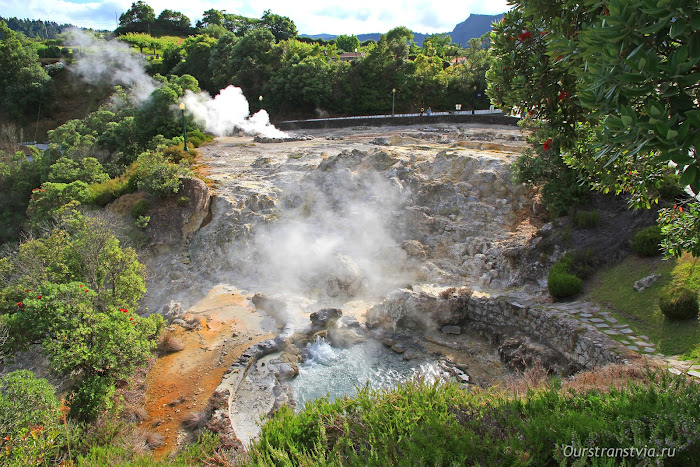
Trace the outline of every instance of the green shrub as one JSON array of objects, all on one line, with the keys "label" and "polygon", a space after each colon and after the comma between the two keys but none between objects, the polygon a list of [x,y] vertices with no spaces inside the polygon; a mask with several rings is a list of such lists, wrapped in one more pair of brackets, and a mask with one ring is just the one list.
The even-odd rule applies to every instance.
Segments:
[{"label": "green shrub", "polygon": [[178,199],[177,204],[179,207],[183,207],[186,206],[189,201],[189,198],[185,196],[183,196]]},{"label": "green shrub", "polygon": [[70,415],[82,421],[93,421],[101,411],[112,409],[113,405],[111,399],[116,390],[114,385],[110,378],[98,376],[91,376],[84,379],[72,396],[72,400],[70,406]]},{"label": "green shrub", "polygon": [[565,272],[557,271],[553,269],[548,276],[548,290],[551,296],[556,299],[568,298],[577,295],[582,289],[583,281],[577,276]]},{"label": "green shrub", "polygon": [[582,290],[583,280],[591,275],[594,269],[594,263],[593,252],[589,249],[568,252],[556,263],[552,267],[548,276],[548,290],[551,296],[556,299],[561,299],[574,296]]},{"label": "green shrub", "polygon": [[660,198],[670,201],[673,201],[680,197],[684,196],[685,192],[683,186],[680,182],[680,176],[675,173],[669,173],[663,177],[658,187]]},{"label": "green shrub", "polygon": [[659,297],[659,307],[666,318],[673,320],[684,320],[697,318],[698,314],[698,298],[696,293],[685,287],[676,287],[662,293]]},{"label": "green shrub", "polygon": [[139,189],[158,197],[168,197],[178,192],[181,184],[181,177],[187,175],[187,171],[178,165],[170,162],[161,153],[145,152],[138,156],[136,172],[134,178]]},{"label": "green shrub", "polygon": [[138,218],[146,216],[152,207],[152,203],[147,199],[141,199],[134,204],[130,210],[130,214],[133,219],[138,219]]},{"label": "green shrub", "polygon": [[639,256],[654,256],[660,254],[661,250],[660,246],[662,239],[661,227],[658,225],[654,225],[637,232],[632,239],[632,248]]},{"label": "green shrub", "polygon": [[577,211],[574,218],[577,228],[594,228],[599,226],[600,222],[600,215],[598,211]]}]

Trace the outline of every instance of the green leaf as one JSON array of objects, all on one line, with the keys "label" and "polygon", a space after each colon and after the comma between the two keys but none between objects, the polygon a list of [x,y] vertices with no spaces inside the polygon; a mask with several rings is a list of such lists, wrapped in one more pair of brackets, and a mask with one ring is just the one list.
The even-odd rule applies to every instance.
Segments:
[{"label": "green leaf", "polygon": [[666,138],[670,140],[671,140],[675,139],[678,135],[678,131],[677,131],[670,129],[669,129],[666,135]]},{"label": "green leaf", "polygon": [[698,168],[693,165],[688,165],[685,169],[680,178],[680,182],[682,186],[689,185],[692,183],[697,183],[698,175]]},{"label": "green leaf", "polygon": [[631,126],[633,122],[633,118],[627,115],[622,115],[621,118],[622,124],[627,127]]},{"label": "green leaf", "polygon": [[670,31],[670,37],[674,39],[681,36],[685,33],[686,29],[686,23],[681,21],[677,21],[672,24]]}]

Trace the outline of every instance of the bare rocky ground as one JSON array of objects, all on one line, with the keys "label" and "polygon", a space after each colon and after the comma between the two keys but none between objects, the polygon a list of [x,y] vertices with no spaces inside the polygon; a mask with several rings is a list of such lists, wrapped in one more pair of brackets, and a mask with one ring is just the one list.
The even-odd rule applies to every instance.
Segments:
[{"label": "bare rocky ground", "polygon": [[[546,272],[567,248],[557,232],[536,217],[537,200],[532,193],[513,183],[509,166],[521,152],[525,141],[518,127],[443,124],[407,127],[355,128],[304,131],[296,141],[262,142],[246,135],[221,138],[199,149],[201,170],[209,186],[192,180],[183,187],[183,203],[170,202],[155,207],[147,232],[152,240],[145,262],[149,271],[148,292],[144,302],[148,312],[161,312],[175,322],[170,329],[184,341],[186,349],[158,360],[148,379],[149,420],[144,421],[167,438],[164,454],[193,434],[182,426],[191,411],[210,414],[209,426],[227,435],[232,445],[246,444],[257,435],[257,421],[290,400],[289,387],[282,382],[295,374],[306,343],[317,335],[333,339],[335,330],[312,328],[308,316],[321,309],[340,309],[343,315],[363,328],[368,310],[387,299],[397,289],[426,291],[436,298],[445,290],[472,289],[480,296],[507,293],[525,301],[546,302]],[[418,354],[440,356],[453,376],[484,385],[500,384],[512,375],[498,357],[498,344],[462,328],[446,330],[427,322],[418,337],[396,323],[376,336],[408,360]],[[596,241],[610,243],[607,252],[620,247],[606,235]],[[283,338],[248,347],[280,332]],[[622,225],[631,219],[619,218]]]}]

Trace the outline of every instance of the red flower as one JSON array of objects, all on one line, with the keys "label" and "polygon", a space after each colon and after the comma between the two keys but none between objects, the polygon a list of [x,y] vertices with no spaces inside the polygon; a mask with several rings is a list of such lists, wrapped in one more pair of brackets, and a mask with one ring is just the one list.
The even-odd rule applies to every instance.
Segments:
[{"label": "red flower", "polygon": [[30,289],[26,289],[25,292],[30,292]]},{"label": "red flower", "polygon": [[528,39],[532,37],[532,33],[528,31],[524,31],[519,37],[520,42],[523,42]]},{"label": "red flower", "polygon": [[129,321],[133,321],[133,317],[129,318],[131,320]]},{"label": "red flower", "polygon": [[18,302],[17,305],[18,308],[22,308],[23,307],[23,303],[22,302]]},{"label": "red flower", "polygon": [[545,151],[549,151],[550,150],[553,143],[553,141],[551,137],[544,142],[542,146]]},{"label": "red flower", "polygon": [[89,292],[89,289],[85,288],[84,290],[85,292]]},{"label": "red flower", "polygon": [[43,296],[39,295],[38,294],[37,299],[41,299],[42,297]]},{"label": "red flower", "polygon": [[83,284],[80,284],[79,287],[82,288],[83,288]]},{"label": "red flower", "polygon": [[567,99],[571,95],[566,91],[561,91],[558,97],[560,101]]}]

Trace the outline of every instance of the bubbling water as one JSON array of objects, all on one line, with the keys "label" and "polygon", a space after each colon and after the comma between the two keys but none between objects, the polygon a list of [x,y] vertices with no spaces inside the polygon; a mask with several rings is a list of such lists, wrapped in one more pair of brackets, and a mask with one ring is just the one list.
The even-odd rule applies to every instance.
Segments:
[{"label": "bubbling water", "polygon": [[369,340],[349,348],[334,348],[324,339],[319,337],[313,342],[308,344],[305,350],[306,358],[299,366],[299,374],[291,383],[297,411],[302,410],[307,402],[326,396],[332,401],[338,398],[355,395],[358,387],[368,386],[373,389],[390,389],[412,378],[420,377],[429,382],[445,379],[447,375],[439,367],[436,362],[423,359],[406,361],[376,340]]}]

